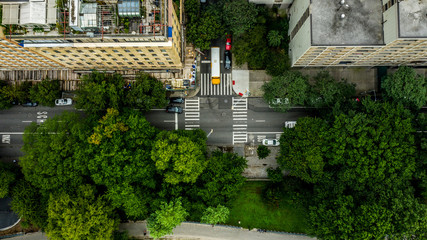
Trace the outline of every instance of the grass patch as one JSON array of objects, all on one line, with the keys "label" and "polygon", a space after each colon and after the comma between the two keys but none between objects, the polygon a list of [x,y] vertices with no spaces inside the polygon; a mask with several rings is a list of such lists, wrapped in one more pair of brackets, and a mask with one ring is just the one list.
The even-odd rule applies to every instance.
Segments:
[{"label": "grass patch", "polygon": [[[285,193],[279,203],[279,207],[275,207],[269,204],[265,204],[262,199],[262,190],[265,185],[266,187],[267,182],[260,182],[246,182],[235,200],[231,202],[229,219],[228,219],[227,224],[252,229],[250,228],[255,228],[298,233],[306,233],[308,226],[307,220],[308,212],[302,205],[293,201],[289,194]],[[240,220],[240,225],[238,223]]]}]

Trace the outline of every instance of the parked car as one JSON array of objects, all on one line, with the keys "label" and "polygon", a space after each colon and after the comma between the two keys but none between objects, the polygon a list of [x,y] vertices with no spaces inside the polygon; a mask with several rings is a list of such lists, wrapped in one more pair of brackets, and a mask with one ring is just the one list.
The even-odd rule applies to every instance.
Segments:
[{"label": "parked car", "polygon": [[225,51],[224,56],[224,65],[225,69],[231,69],[231,52],[229,51]]},{"label": "parked car", "polygon": [[30,101],[20,104],[24,107],[34,107],[38,106],[38,103],[37,102],[33,102]]},{"label": "parked car", "polygon": [[263,139],[262,144],[266,146],[279,146],[280,144],[280,142],[276,139]]},{"label": "parked car", "polygon": [[171,97],[170,99],[169,97],[169,102],[172,103],[176,103],[180,104],[185,102],[185,99],[182,97]]},{"label": "parked car", "polygon": [[178,106],[175,106],[171,105],[173,106],[169,106],[166,108],[166,112],[171,113],[177,113],[181,114],[183,112],[183,108]]},{"label": "parked car", "polygon": [[231,43],[231,38],[229,35],[226,40],[226,46],[225,47],[226,51],[230,51],[231,49],[232,44]]},{"label": "parked car", "polygon": [[55,105],[58,106],[72,105],[72,99],[70,98],[66,98],[62,99],[56,99],[55,101]]}]

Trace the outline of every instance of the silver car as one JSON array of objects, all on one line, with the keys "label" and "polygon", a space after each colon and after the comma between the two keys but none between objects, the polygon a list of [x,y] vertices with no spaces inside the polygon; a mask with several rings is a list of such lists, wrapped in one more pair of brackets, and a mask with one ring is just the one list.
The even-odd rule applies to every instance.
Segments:
[{"label": "silver car", "polygon": [[280,142],[276,139],[263,139],[262,144],[266,146],[279,146],[280,144]]},{"label": "silver car", "polygon": [[70,98],[65,98],[63,99],[56,99],[55,101],[55,105],[57,106],[61,106],[72,105],[72,99]]}]

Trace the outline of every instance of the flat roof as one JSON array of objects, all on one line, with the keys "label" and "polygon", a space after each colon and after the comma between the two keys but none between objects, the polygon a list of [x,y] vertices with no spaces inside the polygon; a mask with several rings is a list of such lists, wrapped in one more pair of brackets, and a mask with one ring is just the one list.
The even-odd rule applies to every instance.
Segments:
[{"label": "flat roof", "polygon": [[398,2],[399,16],[400,24],[399,22],[400,37],[427,37],[427,0],[408,0],[404,1]]},{"label": "flat roof", "polygon": [[312,45],[374,45],[383,44],[382,10],[381,1],[366,0],[346,0],[342,6],[341,1],[321,0],[314,0],[311,4],[311,17]]}]

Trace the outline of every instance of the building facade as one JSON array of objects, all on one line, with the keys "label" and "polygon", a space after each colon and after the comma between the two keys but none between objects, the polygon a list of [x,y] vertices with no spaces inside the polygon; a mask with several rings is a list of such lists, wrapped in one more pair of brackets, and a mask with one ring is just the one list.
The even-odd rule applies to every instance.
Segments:
[{"label": "building facade", "polygon": [[[138,10],[139,15],[123,16],[118,15],[119,7],[117,1],[89,1],[70,0],[64,7],[58,6],[56,10],[59,17],[56,23],[51,25],[51,31],[36,32],[26,28],[25,34],[11,34],[5,38],[10,38],[25,49],[56,63],[63,67],[75,70],[175,70],[182,69],[182,46],[181,25],[177,16],[172,0],[156,1],[144,1]],[[3,8],[3,16],[11,16],[5,12],[5,8]],[[20,3],[14,5],[21,9]],[[10,1],[2,6],[11,5]]]},{"label": "building facade", "polygon": [[372,0],[368,1],[358,0],[343,0],[339,1],[319,0],[294,0],[289,12],[290,17],[289,28],[290,43],[289,54],[293,67],[306,67],[311,66],[315,67],[338,66],[396,66],[400,65],[419,66],[427,66],[427,0]]}]

